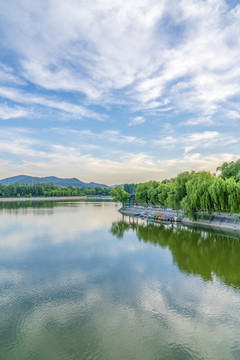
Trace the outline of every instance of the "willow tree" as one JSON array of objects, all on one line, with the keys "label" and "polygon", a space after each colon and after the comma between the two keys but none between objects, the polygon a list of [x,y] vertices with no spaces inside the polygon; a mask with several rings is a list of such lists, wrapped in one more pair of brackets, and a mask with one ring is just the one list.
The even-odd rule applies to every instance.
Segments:
[{"label": "willow tree", "polygon": [[214,178],[214,179],[212,183],[209,188],[209,192],[213,202],[215,210],[219,212],[222,211],[228,211],[228,193],[226,183],[221,177]]},{"label": "willow tree", "polygon": [[231,214],[240,212],[240,184],[235,181],[234,178],[228,178],[230,179],[226,179],[226,188],[228,199],[228,210]]},{"label": "willow tree", "polygon": [[112,196],[113,200],[120,202],[123,204],[128,201],[130,196],[129,195],[121,186],[117,186],[110,191],[110,195]]},{"label": "willow tree", "polygon": [[210,173],[206,172],[198,172],[200,173],[195,173],[191,180],[186,183],[186,188],[187,194],[181,203],[185,211],[187,211],[192,218],[196,218],[199,213],[203,214],[206,213],[211,214],[214,209],[214,202],[210,194],[209,189],[213,182],[214,178]]},{"label": "willow tree", "polygon": [[172,179],[170,183],[165,184],[166,188],[165,189],[161,188],[159,189],[161,192],[160,199],[161,197],[163,201],[167,191],[168,195],[165,201],[167,205],[168,206],[178,211],[181,207],[182,200],[186,197],[187,193],[186,185],[188,181],[189,181],[193,178],[195,173],[194,172],[188,173],[190,172],[184,172],[182,173],[181,173],[176,177]]},{"label": "willow tree", "polygon": [[168,206],[168,202],[167,201],[168,197],[171,192],[172,186],[173,186],[172,183],[168,182],[169,183],[163,183],[159,184],[159,185],[156,190],[158,195],[158,200],[162,206]]},{"label": "willow tree", "polygon": [[174,208],[178,210],[179,210],[182,201],[187,194],[186,183],[189,181],[194,178],[195,173],[194,172],[190,173],[188,172],[184,172],[182,173],[181,173],[175,178],[173,183],[174,185]]}]

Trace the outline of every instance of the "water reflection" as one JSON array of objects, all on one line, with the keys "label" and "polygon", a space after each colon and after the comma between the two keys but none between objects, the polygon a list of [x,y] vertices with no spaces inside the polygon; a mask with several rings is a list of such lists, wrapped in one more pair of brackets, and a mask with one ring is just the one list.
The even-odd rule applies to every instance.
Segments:
[{"label": "water reflection", "polygon": [[96,201],[97,200],[91,199],[71,199],[53,200],[50,198],[47,200],[36,200],[14,201],[0,201],[0,210],[11,210],[15,209],[32,208],[53,208],[59,206],[78,207],[80,202],[86,206],[89,204],[92,206],[96,206],[96,207],[108,204],[109,202],[111,205],[111,200],[100,199]]},{"label": "water reflection", "polygon": [[[5,360],[68,360],[72,359],[127,360],[160,360],[213,359],[236,360],[240,358],[239,334],[240,330],[240,292],[221,283],[213,275],[213,281],[202,281],[201,276],[188,276],[185,270],[181,272],[172,262],[172,252],[174,248],[174,235],[182,245],[183,256],[191,258],[188,247],[190,240],[185,229],[181,229],[187,235],[181,237],[178,229],[158,229],[150,225],[148,229],[142,228],[142,224],[129,224],[121,221],[121,216],[117,211],[117,205],[113,203],[87,203],[82,202],[66,203],[58,202],[51,208],[42,206],[0,210],[0,348],[1,358]],[[237,247],[231,250],[240,253]],[[203,241],[208,237],[202,233]],[[161,237],[162,245],[157,241]],[[193,273],[191,265],[188,271]],[[52,216],[47,216],[50,209]]]},{"label": "water reflection", "polygon": [[162,225],[141,223],[137,223],[130,219],[121,221],[113,222],[111,229],[111,233],[118,238],[123,238],[125,232],[131,230],[135,232],[139,240],[148,243],[167,248],[171,251],[174,262],[180,270],[188,274],[199,275],[205,281],[211,281],[215,275],[223,283],[236,289],[240,290],[240,267],[239,263],[240,247],[240,241],[232,235],[224,235],[209,231],[205,231],[195,228],[189,228],[178,225]]}]

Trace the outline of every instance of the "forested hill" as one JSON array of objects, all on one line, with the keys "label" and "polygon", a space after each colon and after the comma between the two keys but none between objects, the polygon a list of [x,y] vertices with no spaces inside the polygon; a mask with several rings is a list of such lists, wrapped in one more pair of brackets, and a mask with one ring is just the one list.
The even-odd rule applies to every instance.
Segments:
[{"label": "forested hill", "polygon": [[94,183],[94,182],[87,183],[83,182],[76,178],[59,178],[54,176],[42,177],[35,177],[24,175],[20,175],[12,177],[11,177],[0,180],[0,184],[5,185],[9,185],[17,183],[20,185],[26,184],[31,185],[39,183],[52,183],[56,186],[61,187],[68,187],[70,186],[80,188],[93,188],[97,186],[99,186],[103,188],[108,188],[108,186],[103,184]]}]

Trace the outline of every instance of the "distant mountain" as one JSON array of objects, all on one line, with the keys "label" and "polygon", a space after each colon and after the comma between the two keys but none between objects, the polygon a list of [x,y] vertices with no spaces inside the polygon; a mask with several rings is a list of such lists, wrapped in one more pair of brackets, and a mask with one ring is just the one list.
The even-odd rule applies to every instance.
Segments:
[{"label": "distant mountain", "polygon": [[97,186],[99,186],[103,188],[108,188],[108,186],[103,184],[94,183],[94,182],[87,183],[83,182],[76,178],[59,178],[54,176],[42,177],[35,177],[24,175],[20,175],[12,177],[11,177],[0,180],[0,184],[4,185],[8,185],[17,183],[21,185],[26,184],[30,185],[38,183],[46,183],[51,182],[55,185],[60,187],[64,186],[69,187],[69,186],[81,188],[93,188]]}]

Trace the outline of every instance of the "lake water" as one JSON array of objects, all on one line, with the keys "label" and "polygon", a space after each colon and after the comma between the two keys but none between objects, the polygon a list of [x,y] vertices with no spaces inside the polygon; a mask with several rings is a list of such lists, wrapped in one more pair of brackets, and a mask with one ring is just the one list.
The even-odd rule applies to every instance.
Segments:
[{"label": "lake water", "polygon": [[125,217],[118,213],[119,204],[104,202],[56,202],[10,203],[0,204],[0,359],[7,360],[76,360],[100,359],[105,360],[212,359],[220,360],[240,359],[240,240],[234,235],[219,234],[180,226],[148,224],[141,220]]}]

